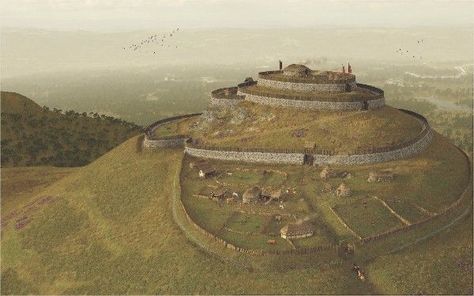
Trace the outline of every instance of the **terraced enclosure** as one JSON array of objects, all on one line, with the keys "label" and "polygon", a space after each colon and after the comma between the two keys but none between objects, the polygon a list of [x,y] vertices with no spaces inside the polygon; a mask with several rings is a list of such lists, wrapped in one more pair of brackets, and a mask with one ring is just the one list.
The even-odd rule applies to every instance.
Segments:
[{"label": "terraced enclosure", "polygon": [[421,124],[413,117],[389,106],[368,112],[337,112],[305,111],[288,108],[279,108],[260,105],[249,102],[241,102],[234,108],[209,110],[206,117],[201,117],[197,126],[191,133],[192,137],[199,140],[203,146],[218,147],[238,147],[283,150],[283,149],[303,151],[309,145],[324,150],[330,150],[340,154],[348,153],[355,150],[389,146],[406,141],[415,137],[421,130]]},{"label": "terraced enclosure", "polygon": [[[321,268],[316,263],[306,269],[291,270],[281,267],[281,271],[248,271],[208,253],[191,243],[174,221],[172,209],[174,186],[179,186],[178,178],[182,151],[175,149],[136,153],[136,138],[132,138],[90,165],[35,194],[32,198],[47,195],[55,196],[60,199],[41,210],[31,223],[19,231],[9,226],[2,230],[2,294],[186,294],[197,293],[201,294],[310,293],[375,293],[371,286],[354,279],[348,263]],[[285,259],[280,257],[279,264],[284,265]],[[340,280],[332,282],[335,277]]]},{"label": "terraced enclosure", "polygon": [[[201,227],[234,245],[248,249],[257,249],[271,252],[287,247],[284,241],[279,240],[279,228],[288,223],[300,218],[310,217],[316,229],[316,237],[295,240],[296,248],[312,248],[320,246],[335,245],[344,240],[355,240],[377,236],[388,231],[397,230],[422,221],[444,211],[459,199],[469,183],[469,167],[463,154],[455,147],[448,143],[440,136],[436,135],[433,143],[427,150],[416,157],[409,159],[356,167],[335,166],[334,170],[351,172],[351,179],[333,178],[324,181],[319,177],[320,167],[244,164],[238,164],[219,161],[206,161],[218,171],[216,176],[206,179],[199,178],[197,168],[190,169],[189,163],[197,160],[190,157],[186,158],[181,176],[182,188],[182,201],[192,219]],[[253,186],[264,188],[278,188],[288,192],[284,199],[284,209],[280,208],[278,202],[259,203],[255,205],[211,200],[211,191],[222,186],[241,197],[245,190]],[[377,183],[367,183],[369,171],[390,169],[397,176],[392,181]],[[350,187],[353,194],[349,197],[336,197],[333,190],[343,182]],[[277,172],[286,178],[263,178],[268,172]],[[244,213],[249,217],[236,226],[235,217]],[[271,218],[277,215],[284,217],[281,223],[272,223]],[[333,188],[330,193],[323,190],[329,186]],[[269,244],[268,240],[277,239],[276,244]],[[443,178],[443,182],[436,182]]]},{"label": "terraced enclosure", "polygon": [[356,88],[350,92],[336,93],[318,93],[314,92],[312,93],[282,89],[273,88],[259,85],[260,84],[254,84],[239,88],[239,91],[243,93],[284,99],[297,100],[313,101],[336,102],[351,102],[369,100],[377,99],[381,96],[361,87]]}]

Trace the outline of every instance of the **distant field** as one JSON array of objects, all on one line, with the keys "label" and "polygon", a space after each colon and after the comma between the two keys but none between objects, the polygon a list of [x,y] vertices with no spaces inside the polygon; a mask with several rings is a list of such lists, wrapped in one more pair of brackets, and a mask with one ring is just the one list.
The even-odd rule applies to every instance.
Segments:
[{"label": "distant field", "polygon": [[78,171],[78,168],[37,167],[18,167],[14,168],[1,168],[1,200],[2,212],[5,214],[16,207],[28,201],[47,187],[57,181],[73,173]]}]

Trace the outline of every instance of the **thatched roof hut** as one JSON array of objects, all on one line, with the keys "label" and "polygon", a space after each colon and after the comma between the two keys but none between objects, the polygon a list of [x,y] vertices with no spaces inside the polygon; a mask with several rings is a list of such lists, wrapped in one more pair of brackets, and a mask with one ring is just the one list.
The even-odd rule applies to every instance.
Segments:
[{"label": "thatched roof hut", "polygon": [[394,173],[390,171],[386,170],[384,171],[373,171],[369,172],[369,175],[367,180],[369,183],[372,182],[386,182],[390,181],[394,179]]},{"label": "thatched roof hut", "polygon": [[282,192],[281,188],[277,188],[279,189],[264,189],[261,194],[263,196],[271,200],[274,200],[278,201],[280,200],[282,196]]},{"label": "thatched roof hut", "polygon": [[335,176],[335,172],[327,166],[325,166],[320,173],[320,178],[324,180],[326,180],[330,178]]},{"label": "thatched roof hut", "polygon": [[350,188],[344,183],[341,183],[337,189],[336,190],[336,196],[341,197],[347,197],[351,196],[352,193]]},{"label": "thatched roof hut", "polygon": [[314,228],[312,224],[308,221],[299,220],[299,221],[285,225],[280,231],[280,236],[285,239],[294,239],[308,237],[313,235],[314,233]]},{"label": "thatched roof hut", "polygon": [[227,189],[224,187],[219,187],[211,191],[211,197],[217,198],[219,199],[223,199],[229,195],[228,193],[229,193],[228,189]]},{"label": "thatched roof hut", "polygon": [[255,186],[246,190],[243,194],[242,198],[242,202],[245,203],[256,202],[259,198],[260,197],[262,192],[260,188],[256,186]]},{"label": "thatched roof hut", "polygon": [[312,70],[305,66],[300,64],[291,64],[283,69],[283,74],[287,76],[299,76],[299,77],[303,76],[307,76],[311,74],[312,72]]},{"label": "thatched roof hut", "polygon": [[197,165],[199,170],[199,177],[204,178],[210,177],[210,176],[214,175],[216,171],[212,166],[207,163],[205,163]]}]

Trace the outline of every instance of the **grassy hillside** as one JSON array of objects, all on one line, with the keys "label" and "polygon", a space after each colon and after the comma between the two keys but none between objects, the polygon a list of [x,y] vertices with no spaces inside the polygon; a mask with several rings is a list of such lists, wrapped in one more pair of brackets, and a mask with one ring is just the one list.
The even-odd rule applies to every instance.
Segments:
[{"label": "grassy hillside", "polygon": [[157,293],[161,294],[270,293],[339,293],[375,293],[370,283],[358,281],[351,272],[349,264],[324,269],[314,268],[284,272],[250,272],[222,262],[190,244],[173,220],[171,210],[171,198],[173,179],[178,177],[182,151],[170,150],[154,153],[136,153],[136,139],[131,139],[93,163],[62,179],[36,196],[55,196],[59,199],[37,211],[24,229],[16,230],[11,225],[3,229],[2,248],[2,293],[93,294],[146,294]]},{"label": "grassy hillside", "polygon": [[[420,290],[436,293],[444,292],[448,289],[430,281],[418,281],[414,292],[413,279],[420,278],[436,280],[440,263],[435,259],[439,250],[451,258],[465,257],[471,247],[466,241],[466,233],[461,231],[443,232],[433,239],[437,245],[433,252],[428,242],[418,245],[399,253],[384,257],[368,266],[361,264],[363,269],[368,268],[369,274],[368,280],[364,282],[358,281],[351,270],[352,261],[337,266],[317,267],[279,272],[242,270],[235,266],[223,262],[190,243],[174,222],[171,209],[171,202],[183,155],[181,151],[168,149],[152,153],[136,153],[136,137],[126,142],[89,165],[80,169],[30,197],[36,199],[46,196],[56,197],[55,201],[42,206],[29,216],[31,222],[21,230],[9,225],[2,229],[2,294],[62,294],[189,294],[237,294],[241,293],[290,294],[306,293],[311,294],[359,294],[410,291],[414,293]],[[423,256],[423,269],[407,268],[404,273],[397,273],[399,266],[414,264],[419,256]],[[467,285],[451,288],[450,292],[466,291]],[[459,274],[446,272],[444,282]],[[17,212],[26,211],[22,204],[17,206]],[[439,242],[450,239],[448,248]],[[463,220],[460,228],[464,225],[471,220]],[[397,286],[404,282],[404,287]]]},{"label": "grassy hillside", "polygon": [[14,167],[10,168],[2,168],[1,175],[1,204],[2,212],[5,213],[9,212],[28,200],[33,196],[39,193],[51,184],[76,171],[78,168],[48,167]]},{"label": "grassy hillside", "polygon": [[192,132],[193,137],[199,138],[204,145],[232,147],[293,149],[303,149],[307,143],[312,143],[319,149],[333,150],[339,153],[344,153],[359,149],[366,149],[372,147],[383,147],[411,139],[421,131],[421,124],[413,117],[388,106],[380,109],[367,112],[326,112],[288,108],[278,108],[256,104],[249,102],[242,102],[235,108],[227,110],[211,109],[202,116],[198,125]]},{"label": "grassy hillside", "polygon": [[73,111],[62,112],[58,109],[50,110],[46,107],[41,107],[29,99],[16,93],[8,92],[1,92],[1,144],[2,154],[1,161],[2,167],[9,166],[24,166],[43,165],[66,166],[80,166],[90,162],[127,139],[137,134],[140,130],[140,126],[111,117],[95,114],[89,115],[85,113],[80,114]]}]

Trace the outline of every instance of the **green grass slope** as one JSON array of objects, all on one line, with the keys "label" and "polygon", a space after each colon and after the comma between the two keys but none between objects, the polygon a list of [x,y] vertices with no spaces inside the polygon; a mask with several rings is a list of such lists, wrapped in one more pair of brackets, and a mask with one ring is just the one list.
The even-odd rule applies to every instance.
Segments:
[{"label": "green grass slope", "polygon": [[36,195],[47,187],[55,182],[76,171],[78,168],[48,167],[12,167],[10,168],[2,168],[1,173],[1,208],[3,213],[9,212],[19,206],[30,200],[32,196]]},{"label": "green grass slope", "polygon": [[73,111],[62,112],[56,109],[52,111],[45,107],[41,107],[29,99],[19,94],[10,92],[1,92],[1,148],[2,152],[1,161],[2,167],[9,166],[30,166],[43,165],[66,166],[80,166],[88,163],[139,132],[140,126],[110,117],[96,114],[92,117],[84,113],[80,114]]},{"label": "green grass slope", "polygon": [[472,214],[441,234],[414,246],[397,253],[380,257],[376,259],[368,265],[368,275],[379,291],[384,294],[458,294],[473,295],[473,267]]},{"label": "green grass slope", "polygon": [[383,147],[403,142],[413,138],[422,130],[419,122],[411,116],[389,106],[366,112],[327,112],[289,108],[279,108],[256,104],[249,102],[241,102],[235,108],[223,109],[210,109],[200,119],[198,125],[189,133],[195,138],[199,139],[202,144],[211,146],[277,149],[304,149],[308,142],[320,149],[332,150],[338,153],[346,153],[359,149],[364,149],[376,147]]},{"label": "green grass slope", "polygon": [[178,150],[165,150],[154,153],[136,153],[136,138],[133,138],[91,164],[60,180],[36,196],[55,196],[59,199],[40,210],[32,218],[32,222],[23,229],[17,230],[10,226],[3,229],[1,254],[2,260],[2,294],[16,294],[33,293],[38,294],[142,294],[161,293],[186,294],[190,293],[209,294],[265,293],[269,294],[290,293],[338,293],[375,293],[370,283],[358,281],[350,269],[350,265],[322,268],[312,268],[282,272],[250,272],[225,263],[191,244],[173,221],[171,209],[171,197],[174,178],[178,178],[182,152]]}]

